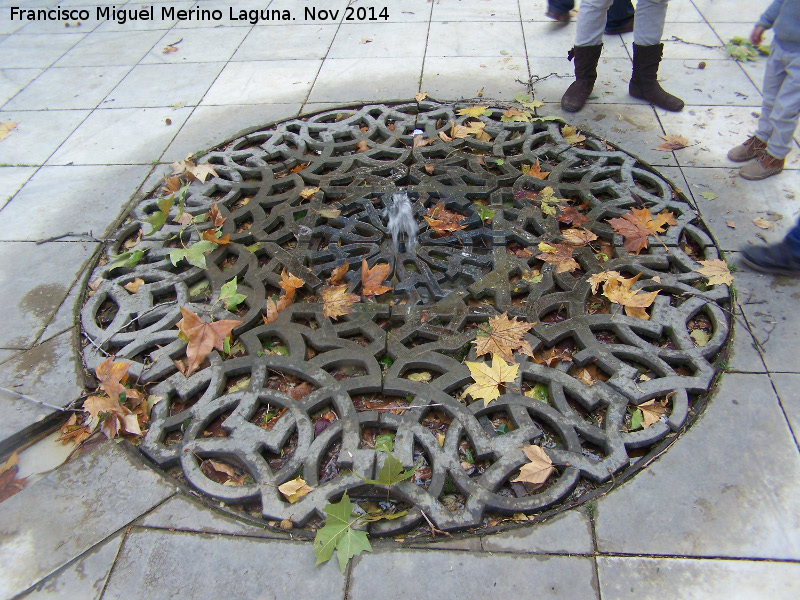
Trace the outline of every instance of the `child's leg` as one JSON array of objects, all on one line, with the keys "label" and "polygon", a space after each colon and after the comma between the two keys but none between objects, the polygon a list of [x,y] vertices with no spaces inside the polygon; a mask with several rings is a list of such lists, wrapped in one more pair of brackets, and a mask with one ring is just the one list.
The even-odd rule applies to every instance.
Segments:
[{"label": "child's leg", "polygon": [[782,52],[781,60],[783,64],[785,76],[776,97],[771,111],[769,115],[769,121],[772,127],[772,132],[768,139],[767,152],[772,156],[779,159],[783,159],[788,155],[793,144],[793,138],[797,125],[800,112],[800,52]]},{"label": "child's leg", "polygon": [[773,42],[770,56],[767,63],[762,90],[763,99],[762,102],[761,113],[755,135],[760,140],[766,143],[770,138],[773,132],[773,125],[770,119],[777,95],[786,77],[786,73],[782,59],[783,52],[777,44]]}]

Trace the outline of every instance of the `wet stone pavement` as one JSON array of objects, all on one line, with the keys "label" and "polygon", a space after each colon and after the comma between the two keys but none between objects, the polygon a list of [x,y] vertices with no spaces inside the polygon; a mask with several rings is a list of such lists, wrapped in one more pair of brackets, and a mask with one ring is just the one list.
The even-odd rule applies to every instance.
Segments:
[{"label": "wet stone pavement", "polygon": [[[0,0],[0,122],[18,123],[0,147],[0,298],[4,311],[0,350],[0,401],[0,455],[5,456],[63,420],[62,408],[85,396],[90,372],[110,351],[132,362],[135,375],[162,396],[141,446],[109,441],[56,468],[66,452],[51,435],[20,452],[21,472],[30,477],[23,491],[0,504],[0,598],[398,598],[668,598],[792,600],[800,595],[800,476],[796,280],[739,270],[733,286],[709,286],[694,271],[699,261],[720,257],[735,267],[742,244],[778,240],[797,217],[797,147],[784,173],[761,183],[742,180],[724,154],[751,130],[759,109],[765,60],[736,64],[724,51],[728,38],[747,35],[767,3],[671,0],[658,79],[687,103],[682,113],[668,113],[628,97],[633,35],[606,36],[594,98],[577,114],[565,114],[557,104],[573,69],[565,57],[576,29],[544,18],[545,0],[386,0],[387,22],[173,22],[9,22],[7,2]],[[386,433],[406,469],[421,463],[415,478],[392,487],[387,510],[410,510],[404,518],[369,526],[373,551],[354,558],[343,574],[333,560],[317,567],[309,538],[325,503],[347,493],[363,502],[385,502],[386,492],[355,477],[374,478],[384,463]],[[513,353],[520,372],[488,407],[463,392],[473,379],[464,361],[487,361],[474,347],[489,319],[504,314],[535,324],[524,337],[533,354]],[[231,353],[215,352],[188,380],[176,370],[186,346],[176,338],[180,304],[207,318],[239,320]],[[189,186],[184,208],[199,221],[184,231],[172,222],[148,236],[164,174],[192,152],[219,174]],[[626,314],[586,281],[605,267],[639,278],[636,288],[659,292],[644,321]],[[638,254],[631,254],[607,221],[643,207],[673,212],[676,222]],[[167,256],[211,228],[199,220],[216,201],[231,243],[207,253],[205,270]],[[416,252],[394,250],[385,212],[397,194],[407,194],[420,232]],[[520,445],[541,444],[553,457],[557,472],[539,489],[509,483],[526,460]],[[558,121],[504,122],[500,117],[516,95],[534,93],[542,116],[563,118],[588,139],[571,144]],[[362,297],[354,313],[328,318],[323,297],[334,268],[347,264],[346,291]],[[559,273],[539,256],[583,226],[598,238],[571,250],[578,268]],[[294,303],[268,324],[261,319],[267,299],[279,296],[282,269],[303,278]],[[364,258],[370,268],[389,266],[385,294],[365,299],[360,272]],[[667,400],[665,415],[649,428],[632,427],[631,411],[648,400]],[[290,509],[273,486],[299,475],[316,489]],[[462,229],[436,235],[426,223],[439,201]],[[137,245],[148,250],[136,265],[110,270],[108,259]],[[234,275],[245,302],[228,312],[218,298]],[[456,137],[451,124],[482,125],[491,141]],[[673,153],[658,150],[661,135],[685,135],[690,145]],[[497,107],[475,118],[455,113],[467,104]],[[558,219],[569,207],[589,219],[580,225]],[[350,0],[318,0],[319,7],[344,9]],[[549,178],[540,181],[527,170],[538,160]],[[410,101],[420,91],[452,102]],[[566,203],[540,201],[547,185]],[[296,523],[290,532],[271,525],[286,516]],[[211,459],[233,470],[234,477],[208,468]],[[245,0],[236,6],[261,9],[266,2]],[[135,293],[122,287],[139,277],[144,282]],[[427,520],[451,534],[431,536]]]}]

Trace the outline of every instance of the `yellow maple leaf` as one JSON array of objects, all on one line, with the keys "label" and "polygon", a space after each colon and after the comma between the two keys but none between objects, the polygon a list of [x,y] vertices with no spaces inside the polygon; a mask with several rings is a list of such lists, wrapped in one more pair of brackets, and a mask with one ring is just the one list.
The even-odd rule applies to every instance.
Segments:
[{"label": "yellow maple leaf", "polygon": [[490,353],[497,355],[508,361],[513,361],[512,350],[516,350],[533,357],[533,351],[528,341],[521,338],[535,324],[518,321],[516,317],[510,321],[506,312],[504,314],[489,319],[489,327],[480,326],[477,338],[472,343],[476,344],[476,354],[479,356]]},{"label": "yellow maple leaf", "polygon": [[10,136],[11,131],[17,127],[18,122],[2,122],[0,125],[0,140],[3,140]]},{"label": "yellow maple leaf", "polygon": [[300,191],[300,195],[302,198],[307,200],[314,196],[316,193],[320,191],[320,187],[307,187]]},{"label": "yellow maple leaf", "polygon": [[734,278],[724,260],[717,259],[712,260],[699,261],[702,267],[695,271],[707,277],[709,285],[732,285]]},{"label": "yellow maple leaf", "polygon": [[326,317],[335,319],[346,314],[354,312],[353,304],[360,301],[360,297],[354,294],[347,292],[348,285],[341,285],[324,289],[321,294],[323,302],[323,312]]},{"label": "yellow maple leaf", "polygon": [[516,379],[519,368],[518,364],[508,364],[499,356],[493,355],[491,368],[483,362],[466,362],[475,383],[469,386],[464,393],[470,395],[475,399],[483,399],[486,407],[493,400],[500,396],[499,387],[505,382],[510,382]]},{"label": "yellow maple leaf", "polygon": [[478,117],[484,114],[489,108],[488,106],[475,106],[461,109],[460,109],[455,113],[460,116],[467,115],[471,117]]},{"label": "yellow maple leaf", "polygon": [[561,134],[565,141],[571,145],[574,145],[583,141],[585,141],[586,137],[578,132],[578,130],[574,126],[566,125],[561,129]]},{"label": "yellow maple leaf", "polygon": [[604,284],[603,295],[607,297],[611,302],[619,304],[625,307],[625,314],[629,316],[640,318],[644,320],[649,320],[649,316],[644,309],[650,306],[653,302],[659,291],[645,292],[639,289],[632,289],[633,284],[638,280],[641,274],[635,277],[630,279],[622,277],[610,277]]}]

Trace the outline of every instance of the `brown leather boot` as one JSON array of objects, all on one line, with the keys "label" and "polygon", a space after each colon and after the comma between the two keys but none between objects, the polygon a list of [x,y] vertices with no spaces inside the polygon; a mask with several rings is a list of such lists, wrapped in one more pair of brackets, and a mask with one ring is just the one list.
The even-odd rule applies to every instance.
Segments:
[{"label": "brown leather boot", "polygon": [[778,159],[770,154],[765,150],[761,150],[755,160],[747,164],[741,168],[739,173],[741,177],[750,180],[761,180],[781,172],[784,167],[785,159]]},{"label": "brown leather boot", "polygon": [[751,136],[742,144],[731,149],[727,155],[730,160],[736,162],[743,162],[748,161],[758,156],[760,152],[766,150],[767,143],[762,141],[755,136]]},{"label": "brown leather boot", "polygon": [[568,87],[561,100],[561,105],[564,110],[570,112],[577,112],[583,107],[592,90],[597,77],[597,68],[603,44],[593,46],[577,46],[571,49],[568,54],[568,59],[573,60],[576,80]]},{"label": "brown leather boot", "polygon": [[647,46],[640,46],[634,43],[633,70],[629,86],[629,94],[636,98],[645,100],[663,109],[676,112],[683,109],[684,103],[681,99],[664,91],[659,84],[657,78],[658,68],[662,58],[663,50],[663,44],[659,44]]}]

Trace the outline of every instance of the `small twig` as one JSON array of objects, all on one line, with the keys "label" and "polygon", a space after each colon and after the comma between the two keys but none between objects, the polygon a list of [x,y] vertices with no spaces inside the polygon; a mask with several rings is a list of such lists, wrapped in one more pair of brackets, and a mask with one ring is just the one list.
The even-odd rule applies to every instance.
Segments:
[{"label": "small twig", "polygon": [[59,235],[35,242],[35,245],[41,245],[45,243],[56,241],[62,239],[66,237],[72,237],[85,238],[85,240],[80,241],[92,241],[100,243],[104,243],[111,240],[105,239],[96,238],[89,232],[79,233],[69,232]]},{"label": "small twig", "polygon": [[687,41],[682,39],[677,36],[673,35],[670,39],[665,41],[672,42],[679,42],[691,45],[695,45],[711,49],[722,49],[724,46],[716,45],[708,45],[696,42]]},{"label": "small twig", "polygon": [[156,310],[165,306],[170,305],[177,303],[178,302],[174,300],[158,304],[139,314],[120,327],[119,330],[123,330],[127,327],[133,323],[138,319]]},{"label": "small twig", "polygon": [[420,508],[420,512],[426,521],[430,529],[433,540],[437,532],[448,537],[452,537],[452,535],[435,527],[431,521],[424,512]]},{"label": "small twig", "polygon": [[39,400],[32,398],[24,394],[2,387],[0,387],[0,391],[4,392],[17,397],[40,405],[47,408],[62,412],[81,412],[81,409],[67,408],[61,407],[54,405],[49,404]]},{"label": "small twig", "polygon": [[110,356],[111,355],[100,346],[90,337],[85,333],[87,332],[81,332],[83,337],[89,341],[96,349],[104,355],[106,356]]}]

